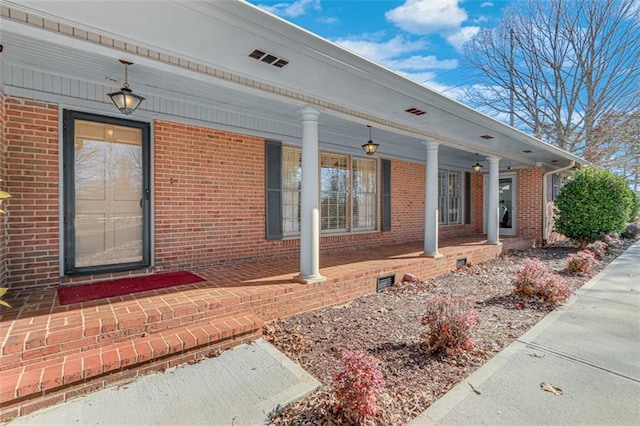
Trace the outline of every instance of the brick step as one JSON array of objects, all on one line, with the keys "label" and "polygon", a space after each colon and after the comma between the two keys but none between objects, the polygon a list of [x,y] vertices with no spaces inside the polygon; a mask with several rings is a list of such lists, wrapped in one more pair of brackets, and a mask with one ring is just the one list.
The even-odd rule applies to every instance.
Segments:
[{"label": "brick step", "polygon": [[188,362],[195,362],[206,356],[215,356],[221,351],[243,343],[247,343],[261,337],[263,320],[250,312],[216,319],[206,319],[184,326],[124,341],[111,343],[85,351],[59,357],[0,372],[0,422],[46,407],[73,397],[151,372],[159,371]]},{"label": "brick step", "polygon": [[11,336],[1,345],[0,370],[8,370],[53,359],[87,350],[152,334],[161,333],[177,327],[182,327],[199,320],[220,318],[249,310],[253,297],[227,294],[223,297],[211,296],[207,299],[192,301],[178,301],[170,306],[137,306],[135,311],[128,305],[126,311],[110,313],[111,317],[105,317],[104,313],[98,312],[99,307],[86,306],[81,309],[73,307],[68,310],[51,314],[51,322],[48,326],[30,327],[21,332],[13,331]]}]

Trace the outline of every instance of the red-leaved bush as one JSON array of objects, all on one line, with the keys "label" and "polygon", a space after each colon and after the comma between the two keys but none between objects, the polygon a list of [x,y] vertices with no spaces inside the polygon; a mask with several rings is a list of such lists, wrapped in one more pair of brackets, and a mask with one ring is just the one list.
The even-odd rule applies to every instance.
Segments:
[{"label": "red-leaved bush", "polygon": [[571,290],[565,281],[561,276],[550,272],[546,264],[537,258],[526,258],[523,262],[522,268],[517,272],[515,277],[512,282],[515,287],[514,293],[530,297],[534,297],[542,299],[548,306],[554,307],[566,301],[571,294]]},{"label": "red-leaved bush", "polygon": [[586,249],[590,251],[594,254],[597,259],[603,259],[608,251],[609,250],[609,246],[604,241],[598,240],[586,246]]},{"label": "red-leaved bush", "polygon": [[374,417],[378,413],[377,399],[381,390],[385,385],[385,380],[378,366],[376,358],[367,355],[363,352],[358,350],[344,350],[342,354],[345,369],[333,376],[333,388],[339,402],[338,407],[347,419],[357,424],[363,423],[366,419]]},{"label": "red-leaved bush", "polygon": [[613,237],[607,234],[603,237],[602,241],[605,242],[610,249],[618,246],[622,243],[621,242],[618,238]]},{"label": "red-leaved bush", "polygon": [[587,250],[583,250],[576,253],[569,254],[567,257],[567,264],[566,271],[571,274],[586,274],[591,273],[593,265],[598,262],[593,252]]},{"label": "red-leaved bush", "polygon": [[422,325],[427,326],[427,332],[422,336],[425,338],[428,350],[433,353],[443,350],[448,354],[453,354],[471,350],[475,346],[471,338],[471,330],[480,320],[478,313],[471,308],[468,299],[455,299],[449,296],[443,295],[438,295],[429,302],[426,315],[422,320]]}]

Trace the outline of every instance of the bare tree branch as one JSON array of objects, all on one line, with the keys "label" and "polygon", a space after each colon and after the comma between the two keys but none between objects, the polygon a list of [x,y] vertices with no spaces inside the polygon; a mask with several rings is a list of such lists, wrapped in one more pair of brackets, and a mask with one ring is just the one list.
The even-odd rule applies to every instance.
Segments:
[{"label": "bare tree branch", "polygon": [[463,100],[487,113],[502,117],[512,115],[516,127],[561,148],[585,157],[594,162],[618,167],[631,176],[637,176],[638,160],[629,149],[637,149],[640,95],[640,0],[522,0],[506,8],[501,22],[497,27],[483,29],[462,47],[469,80],[475,82],[465,90]]}]

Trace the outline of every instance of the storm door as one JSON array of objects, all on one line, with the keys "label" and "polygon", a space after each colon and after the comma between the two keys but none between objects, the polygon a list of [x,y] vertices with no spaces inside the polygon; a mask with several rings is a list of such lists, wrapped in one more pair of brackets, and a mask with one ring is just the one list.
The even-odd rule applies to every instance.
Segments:
[{"label": "storm door", "polygon": [[499,180],[499,233],[502,235],[515,235],[516,231],[516,206],[515,177],[509,176],[501,176]]},{"label": "storm door", "polygon": [[65,274],[119,271],[145,267],[150,265],[149,218],[150,207],[149,178],[149,124],[70,111],[64,111],[64,130],[65,264]]},{"label": "storm door", "polygon": [[[500,174],[499,179],[499,209],[498,213],[499,231],[499,235],[516,235],[517,215],[517,180],[515,174]],[[488,176],[485,176],[484,183],[484,233],[487,233],[488,190]]]}]

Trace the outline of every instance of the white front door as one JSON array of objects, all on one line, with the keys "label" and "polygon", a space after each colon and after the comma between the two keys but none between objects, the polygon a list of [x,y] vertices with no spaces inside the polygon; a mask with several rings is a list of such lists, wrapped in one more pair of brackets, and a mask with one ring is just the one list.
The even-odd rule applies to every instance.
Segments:
[{"label": "white front door", "polygon": [[[500,174],[499,179],[499,235],[516,235],[517,229],[517,177],[513,172],[508,174]],[[483,223],[483,232],[487,233],[487,220],[488,200],[487,196],[488,180],[488,176],[484,177],[484,188],[483,192],[484,196]]]}]

